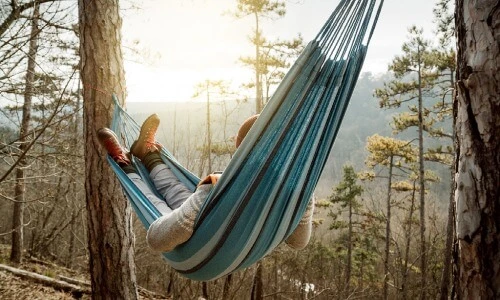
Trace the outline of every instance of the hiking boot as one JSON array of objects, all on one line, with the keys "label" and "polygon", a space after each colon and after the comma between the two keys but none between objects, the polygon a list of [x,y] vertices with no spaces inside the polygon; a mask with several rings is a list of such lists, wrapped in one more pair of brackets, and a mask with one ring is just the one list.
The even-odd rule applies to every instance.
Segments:
[{"label": "hiking boot", "polygon": [[106,150],[107,152],[112,158],[120,167],[124,167],[130,165],[131,163],[130,159],[129,159],[127,151],[121,146],[116,135],[113,131],[108,128],[102,128],[97,131],[98,139],[101,144]]},{"label": "hiking boot", "polygon": [[160,121],[160,120],[157,114],[153,114],[145,120],[141,128],[140,134],[137,140],[132,144],[131,149],[131,153],[142,161],[143,161],[146,155],[151,152],[160,151],[161,145],[155,141],[155,137]]}]

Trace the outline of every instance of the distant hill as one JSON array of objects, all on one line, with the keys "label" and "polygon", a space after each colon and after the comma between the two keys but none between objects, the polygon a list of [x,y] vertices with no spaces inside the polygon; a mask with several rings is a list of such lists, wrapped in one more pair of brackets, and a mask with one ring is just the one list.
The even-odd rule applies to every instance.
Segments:
[{"label": "distant hill", "polygon": [[[389,135],[390,131],[389,123],[391,116],[390,112],[379,109],[377,101],[373,96],[374,89],[381,87],[385,78],[377,78],[368,73],[363,73],[359,79],[333,148],[316,191],[317,197],[325,197],[330,194],[332,187],[338,182],[342,175],[342,166],[348,163],[353,165],[358,170],[364,167],[364,161],[366,156],[365,145],[367,137],[376,133]],[[133,102],[127,103],[127,108],[130,114],[140,123],[152,113],[160,114],[161,122],[158,140],[171,149],[175,146],[176,157],[187,167],[197,165],[192,162],[196,155],[190,152],[204,143],[206,132],[206,102],[187,101],[183,103],[178,102],[172,103],[143,103]],[[245,102],[228,101],[211,103],[211,128],[212,136],[215,142],[232,142],[231,138],[237,130],[242,121],[254,113],[254,103],[252,99]],[[218,161],[218,167],[222,170],[229,159]],[[199,170],[194,170],[196,174]]]}]

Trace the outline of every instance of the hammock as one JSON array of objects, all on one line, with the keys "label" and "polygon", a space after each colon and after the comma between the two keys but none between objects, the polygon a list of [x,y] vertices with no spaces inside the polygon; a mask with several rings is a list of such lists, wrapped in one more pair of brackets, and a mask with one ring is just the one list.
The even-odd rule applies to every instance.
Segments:
[{"label": "hammock", "polygon": [[[168,263],[182,275],[193,280],[212,280],[252,265],[269,253],[289,236],[297,226],[312,195],[333,144],[363,63],[368,45],[384,0],[345,0],[340,2],[315,39],[310,42],[285,77],[253,126],[219,180],[210,193],[197,217],[194,233],[190,239],[164,255]],[[116,163],[108,156],[109,162],[119,178],[127,197],[146,228],[161,215],[145,196],[140,192]],[[115,96],[116,108],[111,127],[129,148],[139,133],[140,127],[118,104]],[[167,149],[163,148],[161,154],[165,162],[185,185],[193,191],[200,180],[180,164]],[[143,179],[151,184],[147,171],[140,163],[135,162]]]}]

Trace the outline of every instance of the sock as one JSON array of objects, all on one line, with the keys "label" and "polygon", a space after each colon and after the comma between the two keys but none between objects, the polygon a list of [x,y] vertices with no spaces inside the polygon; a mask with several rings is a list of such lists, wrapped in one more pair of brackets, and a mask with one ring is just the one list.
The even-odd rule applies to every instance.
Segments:
[{"label": "sock", "polygon": [[168,252],[175,248],[176,246],[185,242],[190,238],[194,230],[194,224],[198,214],[204,202],[212,187],[211,185],[202,185],[195,193],[178,208],[173,210],[171,214],[163,215],[151,224],[147,232],[147,241],[149,246],[154,250]]},{"label": "sock", "polygon": [[126,174],[133,173],[137,173],[137,172],[134,166],[130,164],[129,165],[121,166],[122,170],[123,169]]},{"label": "sock", "polygon": [[155,152],[149,152],[144,158],[142,162],[150,173],[153,169],[156,166],[164,163],[158,151],[153,151]]}]

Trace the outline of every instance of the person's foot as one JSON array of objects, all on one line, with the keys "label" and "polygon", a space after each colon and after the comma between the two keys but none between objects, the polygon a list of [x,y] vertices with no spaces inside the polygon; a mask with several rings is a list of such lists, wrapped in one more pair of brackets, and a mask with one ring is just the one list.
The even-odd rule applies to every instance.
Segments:
[{"label": "person's foot", "polygon": [[160,151],[160,145],[156,142],[155,137],[160,121],[160,120],[157,114],[153,114],[145,120],[141,128],[140,134],[137,140],[132,144],[131,149],[131,153],[135,156],[141,160],[144,160],[145,156],[149,153],[157,151]]},{"label": "person's foot", "polygon": [[121,146],[116,135],[113,131],[108,128],[102,128],[97,131],[98,139],[101,144],[116,163],[122,167],[127,166],[131,164],[127,151]]}]

